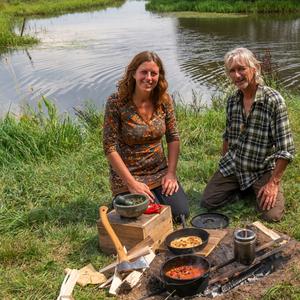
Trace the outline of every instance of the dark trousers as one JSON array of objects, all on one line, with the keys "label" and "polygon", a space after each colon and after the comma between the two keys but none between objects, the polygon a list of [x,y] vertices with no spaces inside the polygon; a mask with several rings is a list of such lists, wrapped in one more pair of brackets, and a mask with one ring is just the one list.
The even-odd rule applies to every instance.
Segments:
[{"label": "dark trousers", "polygon": [[[189,211],[188,200],[186,195],[183,189],[179,183],[179,188],[177,192],[170,196],[163,195],[162,192],[162,186],[160,186],[151,190],[155,197],[155,202],[161,204],[165,205],[169,205],[171,208],[171,210],[174,221],[179,222],[180,222],[180,216],[181,214],[185,215],[186,219],[189,215]],[[124,195],[130,193],[122,193],[118,195]]]},{"label": "dark trousers", "polygon": [[[207,185],[203,193],[201,202],[201,206],[210,209],[217,208],[234,199],[240,190],[240,186],[236,177],[237,176],[231,175],[224,177],[220,171],[217,171],[210,180]],[[281,184],[278,192],[275,205],[272,209],[268,210],[262,210],[260,207],[260,199],[258,199],[257,195],[261,187],[265,185],[269,180],[272,174],[271,171],[267,172],[260,178],[251,186],[251,190],[255,193],[256,199],[256,209],[261,213],[263,218],[268,221],[279,221],[282,217],[284,213],[284,206],[285,200],[283,194],[283,190]]]}]

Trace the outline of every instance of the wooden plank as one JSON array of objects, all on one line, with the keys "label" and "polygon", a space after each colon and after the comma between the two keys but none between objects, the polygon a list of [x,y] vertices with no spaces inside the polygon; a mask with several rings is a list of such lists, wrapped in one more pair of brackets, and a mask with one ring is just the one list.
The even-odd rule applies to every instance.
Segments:
[{"label": "wooden plank", "polygon": [[279,235],[275,232],[272,230],[268,228],[259,221],[257,221],[253,223],[253,225],[263,232],[265,234],[271,238],[272,240],[276,240],[280,238],[280,235]]},{"label": "wooden plank", "polygon": [[225,230],[218,229],[212,230],[205,230],[208,231],[210,235],[209,236],[208,242],[207,245],[200,251],[196,253],[204,256],[207,257],[215,248],[225,236],[227,233],[227,231]]}]

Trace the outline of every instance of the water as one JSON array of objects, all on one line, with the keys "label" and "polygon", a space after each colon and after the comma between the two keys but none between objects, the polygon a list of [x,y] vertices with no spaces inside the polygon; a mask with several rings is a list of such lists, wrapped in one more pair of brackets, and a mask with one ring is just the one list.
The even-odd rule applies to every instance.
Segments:
[{"label": "water", "polygon": [[201,18],[178,18],[174,16],[163,16],[145,11],[145,1],[129,1],[119,8],[111,8],[101,11],[70,14],[54,18],[30,20],[27,24],[27,32],[35,33],[41,40],[40,44],[27,50],[20,50],[1,55],[0,76],[1,87],[0,92],[1,115],[9,110],[18,112],[24,103],[35,104],[42,95],[52,99],[61,111],[73,112],[73,108],[90,101],[101,107],[108,95],[115,91],[116,84],[122,75],[127,64],[136,53],[145,50],[155,50],[163,60],[167,73],[170,93],[178,92],[186,102],[191,101],[193,90],[202,96],[204,102],[209,102],[212,96],[217,93],[224,82],[223,57],[226,52],[236,46],[245,46],[262,55],[266,49],[271,49],[272,61],[276,64],[281,81],[286,87],[298,88],[300,80],[300,16],[284,18],[276,17]]}]

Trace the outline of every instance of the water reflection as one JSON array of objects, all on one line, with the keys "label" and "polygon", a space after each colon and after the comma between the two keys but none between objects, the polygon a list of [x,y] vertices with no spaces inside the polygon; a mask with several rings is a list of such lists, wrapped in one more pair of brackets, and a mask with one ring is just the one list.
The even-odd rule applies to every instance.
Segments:
[{"label": "water reflection", "polygon": [[287,87],[298,88],[300,80],[300,17],[294,17],[286,18],[280,17],[261,16],[256,18],[252,17],[230,18],[178,18],[178,37],[177,41],[179,65],[193,80],[217,85],[220,81],[220,77],[223,73],[223,57],[225,52],[237,46],[243,46],[248,47],[256,53],[259,57],[263,58],[265,51],[270,50],[273,62],[276,67],[283,84]]},{"label": "water reflection", "polygon": [[236,46],[248,46],[259,54],[264,49],[270,49],[274,60],[277,64],[284,85],[294,87],[299,86],[300,78],[300,61],[299,16],[288,19],[280,18],[207,18],[203,19],[193,18],[178,18],[170,16],[163,16],[145,11],[145,1],[129,1],[119,8],[111,8],[101,11],[70,14],[58,17],[46,19],[30,20],[27,29],[35,33],[41,40],[40,44],[30,49],[11,52],[1,55],[0,76],[1,85],[0,94],[1,113],[5,112],[9,109],[16,110],[20,104],[27,103],[34,104],[43,95],[54,100],[61,111],[72,111],[73,106],[82,105],[87,98],[101,106],[109,94],[114,91],[117,82],[129,61],[136,53],[147,49],[155,51],[159,54],[165,65],[170,92],[179,91],[185,101],[190,101],[194,89],[206,102],[218,89],[223,81],[223,57],[226,51]]}]

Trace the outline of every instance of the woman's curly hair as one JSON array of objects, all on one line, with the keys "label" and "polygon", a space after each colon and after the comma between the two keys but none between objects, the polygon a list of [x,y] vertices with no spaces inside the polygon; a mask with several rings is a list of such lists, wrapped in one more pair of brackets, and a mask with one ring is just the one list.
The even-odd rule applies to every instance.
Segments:
[{"label": "woman's curly hair", "polygon": [[141,64],[145,62],[149,62],[153,61],[159,68],[159,77],[158,82],[156,86],[152,92],[151,97],[155,107],[156,108],[163,103],[168,96],[166,92],[167,88],[168,88],[168,84],[165,78],[165,71],[161,60],[157,54],[153,52],[149,51],[144,51],[139,53],[135,56],[127,67],[124,74],[122,78],[118,83],[117,88],[118,86],[118,98],[122,101],[128,101],[132,100],[135,89],[136,82],[134,76],[137,69]]}]

